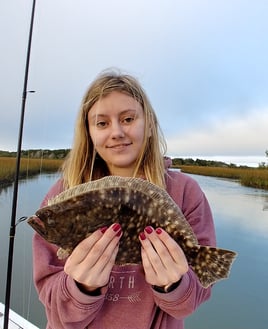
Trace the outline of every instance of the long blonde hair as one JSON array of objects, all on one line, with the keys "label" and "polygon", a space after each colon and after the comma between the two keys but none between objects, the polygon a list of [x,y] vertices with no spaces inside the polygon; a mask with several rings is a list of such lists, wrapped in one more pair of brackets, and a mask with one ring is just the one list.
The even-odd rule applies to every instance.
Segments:
[{"label": "long blonde hair", "polygon": [[93,105],[102,97],[104,97],[114,91],[118,91],[126,94],[132,97],[139,102],[143,109],[145,120],[145,128],[143,145],[139,156],[136,163],[136,167],[133,176],[134,178],[138,172],[143,172],[147,180],[161,187],[165,187],[164,171],[164,155],[166,151],[166,143],[162,133],[155,113],[143,89],[135,78],[129,75],[120,73],[113,71],[105,71],[96,78],[89,87],[83,99],[77,119],[74,138],[73,146],[62,167],[62,171],[65,188],[69,188],[87,181],[98,179],[110,174],[105,162],[96,153],[92,140],[89,133],[88,120],[88,113]]}]

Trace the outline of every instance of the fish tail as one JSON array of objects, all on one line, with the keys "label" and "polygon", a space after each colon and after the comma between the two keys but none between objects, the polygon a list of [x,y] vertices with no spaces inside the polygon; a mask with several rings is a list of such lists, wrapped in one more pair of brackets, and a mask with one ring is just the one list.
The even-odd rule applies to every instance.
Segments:
[{"label": "fish tail", "polygon": [[194,250],[195,256],[188,262],[198,277],[200,282],[202,286],[206,288],[218,281],[225,278],[228,278],[232,264],[235,259],[237,254],[233,251],[207,246],[200,246],[194,246],[198,249]]}]

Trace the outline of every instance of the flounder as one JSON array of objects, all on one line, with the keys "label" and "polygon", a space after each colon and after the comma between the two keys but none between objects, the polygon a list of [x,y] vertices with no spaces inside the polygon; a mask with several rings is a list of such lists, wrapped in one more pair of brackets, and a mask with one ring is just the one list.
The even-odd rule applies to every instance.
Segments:
[{"label": "flounder", "polygon": [[205,288],[217,281],[228,277],[232,263],[236,256],[235,252],[214,247],[199,245],[193,230],[180,209],[165,190],[145,180],[137,178],[126,178],[115,176],[109,176],[76,186],[61,193],[53,199],[49,200],[48,205],[38,210],[35,215],[28,218],[28,223],[46,240],[60,247],[58,251],[58,257],[63,258],[68,256],[80,241],[99,228],[110,225],[115,222],[121,223],[123,234],[120,240],[120,246],[116,260],[116,264],[137,264],[141,262],[141,246],[138,236],[146,226],[161,227],[173,237],[183,250],[189,264],[198,277],[201,284]]}]

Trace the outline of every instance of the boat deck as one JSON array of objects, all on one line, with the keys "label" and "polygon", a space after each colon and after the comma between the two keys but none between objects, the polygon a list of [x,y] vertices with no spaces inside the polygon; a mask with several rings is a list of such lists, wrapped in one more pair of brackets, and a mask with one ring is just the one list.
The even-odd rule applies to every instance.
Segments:
[{"label": "boat deck", "polygon": [[[9,312],[9,323],[8,328],[11,329],[39,329],[38,327],[31,323],[27,320],[22,317],[15,312],[11,310]],[[0,301],[0,329],[3,329],[4,321],[4,313],[5,309],[4,304],[3,305]]]}]

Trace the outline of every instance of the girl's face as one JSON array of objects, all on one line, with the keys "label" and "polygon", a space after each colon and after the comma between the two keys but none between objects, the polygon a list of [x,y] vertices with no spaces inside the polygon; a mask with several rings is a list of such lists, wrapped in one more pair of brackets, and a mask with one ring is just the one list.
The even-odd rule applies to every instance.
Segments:
[{"label": "girl's face", "polygon": [[88,122],[90,135],[94,146],[100,157],[106,162],[111,174],[120,176],[131,177],[135,169],[135,164],[137,159],[140,154],[144,138],[145,124],[144,113],[141,104],[130,96],[114,90],[113,92],[102,98],[93,105],[88,114]]}]

